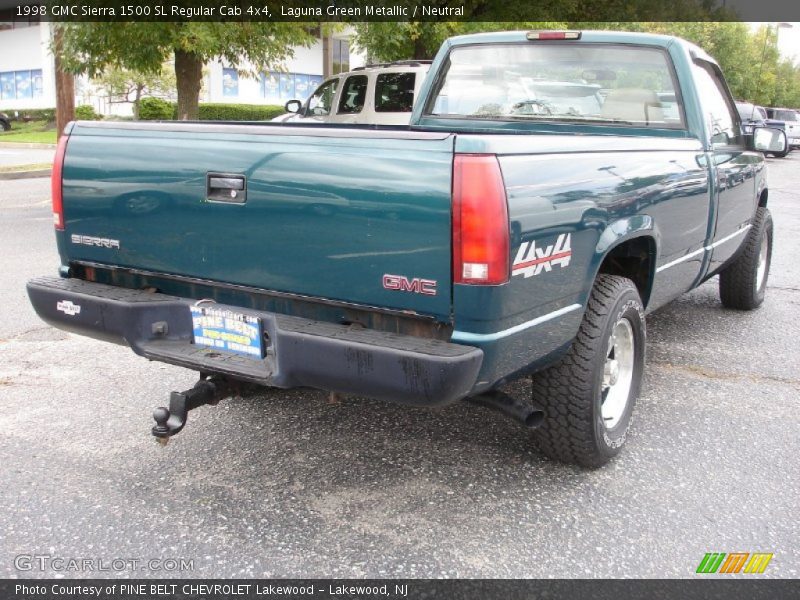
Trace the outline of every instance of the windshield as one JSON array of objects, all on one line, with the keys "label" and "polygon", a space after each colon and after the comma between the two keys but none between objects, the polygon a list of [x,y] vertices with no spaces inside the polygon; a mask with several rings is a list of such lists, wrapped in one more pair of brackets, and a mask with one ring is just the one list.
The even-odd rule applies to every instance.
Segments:
[{"label": "windshield", "polygon": [[736,103],[737,110],[742,121],[746,121],[764,119],[766,115],[762,116],[762,112],[757,107],[752,104],[744,103]]},{"label": "windshield", "polygon": [[682,108],[665,54],[658,49],[594,44],[573,45],[560,44],[513,44],[458,47],[451,51],[445,73],[428,107],[428,114],[449,117],[512,120],[516,119],[550,121],[619,123],[638,126],[676,128],[683,128]]}]

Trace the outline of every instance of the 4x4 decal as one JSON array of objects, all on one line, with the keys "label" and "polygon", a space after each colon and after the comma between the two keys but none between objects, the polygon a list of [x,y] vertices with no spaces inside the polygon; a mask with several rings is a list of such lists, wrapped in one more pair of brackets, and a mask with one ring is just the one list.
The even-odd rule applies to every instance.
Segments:
[{"label": "4x4 decal", "polygon": [[554,265],[558,265],[563,268],[568,266],[572,257],[571,244],[571,234],[560,234],[554,244],[537,248],[536,240],[529,242],[522,242],[512,266],[512,275],[522,275],[526,278],[537,275],[543,271],[551,271]]}]

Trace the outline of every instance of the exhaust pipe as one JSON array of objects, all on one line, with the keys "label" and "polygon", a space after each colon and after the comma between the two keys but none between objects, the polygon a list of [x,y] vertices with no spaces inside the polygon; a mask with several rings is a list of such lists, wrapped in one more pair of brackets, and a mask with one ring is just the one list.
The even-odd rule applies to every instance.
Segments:
[{"label": "exhaust pipe", "polygon": [[527,428],[532,429],[538,428],[542,423],[544,419],[544,410],[539,406],[521,401],[503,392],[497,390],[493,390],[482,394],[466,398],[468,401],[491,409],[500,412]]}]

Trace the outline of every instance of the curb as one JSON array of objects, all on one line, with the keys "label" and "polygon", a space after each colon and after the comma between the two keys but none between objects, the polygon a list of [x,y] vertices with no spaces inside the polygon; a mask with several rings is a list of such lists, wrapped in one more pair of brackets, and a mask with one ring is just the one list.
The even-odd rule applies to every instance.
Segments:
[{"label": "curb", "polygon": [[56,146],[55,144],[40,143],[20,142],[6,142],[0,141],[0,148],[18,148],[37,149],[51,149],[55,150]]},{"label": "curb", "polygon": [[39,170],[20,171],[4,172],[0,172],[0,180],[11,180],[33,178],[37,178],[50,177],[52,169],[37,169]]}]

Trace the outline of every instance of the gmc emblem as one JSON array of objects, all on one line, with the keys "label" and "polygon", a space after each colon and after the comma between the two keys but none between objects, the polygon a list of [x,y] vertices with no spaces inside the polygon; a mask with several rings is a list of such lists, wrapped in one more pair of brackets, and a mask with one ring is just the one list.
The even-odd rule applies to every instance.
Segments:
[{"label": "gmc emblem", "polygon": [[436,289],[437,283],[435,280],[431,280],[418,278],[414,278],[410,280],[405,276],[385,274],[382,281],[384,288],[390,290],[403,291],[427,295],[437,295]]}]

